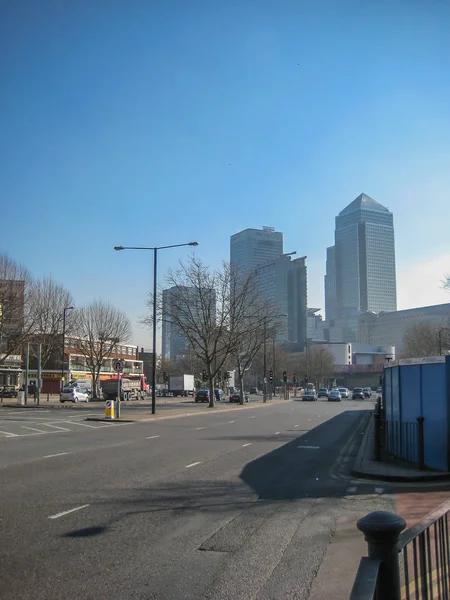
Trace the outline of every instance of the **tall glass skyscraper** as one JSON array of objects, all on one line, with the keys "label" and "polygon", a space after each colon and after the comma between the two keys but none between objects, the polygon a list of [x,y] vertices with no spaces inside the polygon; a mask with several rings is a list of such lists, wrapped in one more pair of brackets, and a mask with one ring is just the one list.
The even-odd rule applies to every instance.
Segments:
[{"label": "tall glass skyscraper", "polygon": [[275,231],[273,227],[263,227],[263,229],[255,229],[249,228],[242,231],[231,236],[230,241],[230,264],[232,269],[235,268],[242,273],[253,271],[260,266],[268,261],[278,259],[283,253],[283,233]]},{"label": "tall glass skyscraper", "polygon": [[357,316],[361,313],[371,311],[378,313],[384,311],[395,311],[397,307],[396,286],[395,252],[393,214],[386,208],[365,194],[361,194],[336,216],[335,237],[335,245],[327,250],[327,274],[325,282],[326,306],[333,307],[334,314],[326,315],[327,319],[339,321],[347,331],[346,341],[352,341],[349,330],[356,334]]}]

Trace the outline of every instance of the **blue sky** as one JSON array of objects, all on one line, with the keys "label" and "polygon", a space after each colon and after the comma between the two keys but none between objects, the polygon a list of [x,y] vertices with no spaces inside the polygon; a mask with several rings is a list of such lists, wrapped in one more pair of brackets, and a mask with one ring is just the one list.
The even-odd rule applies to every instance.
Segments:
[{"label": "blue sky", "polygon": [[[450,170],[450,5],[447,1],[283,0],[172,1],[52,0],[3,2],[0,24],[1,129],[0,142],[0,249],[27,266],[36,275],[48,274],[71,290],[78,306],[100,297],[126,311],[135,326],[134,342],[149,347],[151,335],[138,327],[137,318],[145,313],[145,297],[151,286],[151,253],[113,252],[113,245],[154,246],[198,240],[196,254],[213,267],[229,257],[229,235],[248,227],[274,226],[285,234],[285,250],[308,255],[309,306],[322,306],[326,246],[333,244],[334,216],[363,191],[394,211],[395,220],[399,308],[450,301],[438,285],[450,268],[449,204]],[[167,269],[189,255],[190,249],[173,249],[160,254],[160,283]]]}]

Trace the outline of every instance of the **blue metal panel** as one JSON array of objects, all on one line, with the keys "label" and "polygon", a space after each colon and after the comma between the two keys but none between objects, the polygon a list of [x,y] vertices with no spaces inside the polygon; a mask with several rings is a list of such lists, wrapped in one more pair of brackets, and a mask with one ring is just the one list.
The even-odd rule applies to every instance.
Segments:
[{"label": "blue metal panel", "polygon": [[[422,392],[423,404],[422,413],[424,417],[424,437],[425,463],[428,467],[439,470],[447,471],[448,441],[447,437],[448,429],[448,412],[446,367],[444,363],[435,363],[421,365],[422,379]],[[405,396],[404,403],[409,400]]]},{"label": "blue metal panel", "polygon": [[401,420],[400,397],[399,375],[400,367],[392,367],[392,409],[391,420]]},{"label": "blue metal panel", "polygon": [[401,393],[401,413],[403,422],[415,422],[418,416],[421,416],[421,382],[420,365],[412,365],[410,366],[401,366],[400,369]]}]

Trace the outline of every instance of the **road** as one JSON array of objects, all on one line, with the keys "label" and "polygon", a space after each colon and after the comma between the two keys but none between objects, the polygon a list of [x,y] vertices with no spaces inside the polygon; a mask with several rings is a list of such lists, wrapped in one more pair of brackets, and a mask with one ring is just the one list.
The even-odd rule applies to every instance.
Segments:
[{"label": "road", "polygon": [[278,400],[193,416],[113,425],[84,421],[82,412],[26,409],[27,415],[4,408],[1,414],[0,430],[17,435],[0,435],[1,517],[0,586],[2,599],[173,599],[212,599],[333,598],[341,588],[347,595],[364,545],[355,527],[356,518],[369,510],[393,507],[389,491],[372,483],[352,482],[346,475],[364,417],[374,402],[309,403]]}]

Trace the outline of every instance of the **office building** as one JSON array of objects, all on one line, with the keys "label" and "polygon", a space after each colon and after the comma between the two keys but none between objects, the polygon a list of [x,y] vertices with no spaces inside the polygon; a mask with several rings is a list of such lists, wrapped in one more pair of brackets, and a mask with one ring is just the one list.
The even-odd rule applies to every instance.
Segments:
[{"label": "office building", "polygon": [[294,260],[288,255],[282,255],[275,259],[267,262],[255,270],[257,284],[262,297],[275,306],[279,315],[288,315],[280,318],[280,328],[277,338],[278,343],[290,342],[296,344],[302,349],[306,343],[307,329],[307,277],[306,256]]},{"label": "office building", "polygon": [[275,231],[274,227],[263,227],[261,230],[248,228],[231,236],[230,241],[230,261],[231,269],[236,269],[240,272],[246,273],[251,272],[268,261],[275,260],[283,254],[283,233]]},{"label": "office building", "polygon": [[330,341],[337,337],[356,342],[359,314],[369,311],[378,312],[396,310],[396,281],[393,215],[389,210],[365,194],[361,194],[336,216],[335,237],[335,246],[327,249],[327,274],[325,279],[326,309],[330,314],[326,316],[330,329]]},{"label": "office building", "polygon": [[403,341],[406,334],[413,326],[428,323],[436,327],[436,332],[443,327],[448,327],[450,322],[450,303],[390,312],[384,312],[377,314],[372,312],[363,314],[359,316],[359,321],[358,338],[361,343],[374,344],[385,346],[391,345],[395,346],[400,356],[402,351]]},{"label": "office building", "polygon": [[324,322],[321,314],[318,314],[321,309],[319,308],[307,308],[307,336],[308,340],[320,342],[326,341],[325,334],[325,322]]}]

